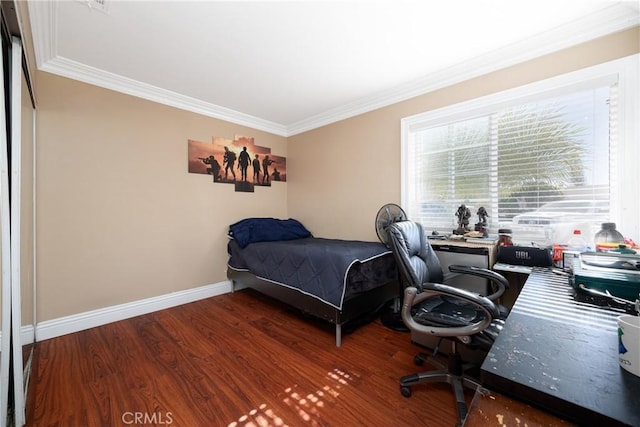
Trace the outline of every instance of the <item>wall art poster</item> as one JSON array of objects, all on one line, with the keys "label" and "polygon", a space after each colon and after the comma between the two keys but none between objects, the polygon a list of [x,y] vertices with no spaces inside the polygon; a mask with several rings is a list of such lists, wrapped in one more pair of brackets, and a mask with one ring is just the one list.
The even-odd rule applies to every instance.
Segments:
[{"label": "wall art poster", "polygon": [[253,137],[237,135],[232,139],[214,136],[211,143],[192,140],[188,140],[188,173],[210,175],[214,183],[234,184],[235,191],[246,192],[254,192],[255,186],[269,187],[274,182],[286,182],[286,157],[271,154],[271,149],[267,147],[256,145]]}]

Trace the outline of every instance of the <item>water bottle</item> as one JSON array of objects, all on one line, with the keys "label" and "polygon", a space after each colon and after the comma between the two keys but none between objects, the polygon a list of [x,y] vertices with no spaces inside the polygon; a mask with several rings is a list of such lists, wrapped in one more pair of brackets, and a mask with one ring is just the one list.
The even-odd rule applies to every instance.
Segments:
[{"label": "water bottle", "polygon": [[587,244],[586,240],[582,237],[580,229],[573,230],[573,237],[570,238],[568,242],[568,250],[571,251],[582,252],[586,252],[587,248]]},{"label": "water bottle", "polygon": [[572,273],[578,268],[580,267],[580,254],[587,251],[587,244],[584,238],[583,238],[579,229],[575,229],[573,232],[573,236],[568,240],[567,249],[563,253],[563,269]]}]

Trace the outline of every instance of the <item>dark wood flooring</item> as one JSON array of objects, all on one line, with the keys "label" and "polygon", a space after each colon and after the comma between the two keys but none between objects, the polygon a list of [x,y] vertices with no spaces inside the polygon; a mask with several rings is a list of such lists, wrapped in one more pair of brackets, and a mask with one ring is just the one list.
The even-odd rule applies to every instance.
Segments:
[{"label": "dark wood flooring", "polygon": [[[220,426],[450,426],[456,423],[455,404],[448,383],[414,387],[412,398],[403,398],[399,391],[398,379],[403,375],[421,370],[413,364],[413,357],[421,349],[411,343],[409,334],[390,330],[376,320],[343,337],[342,347],[335,347],[333,327],[306,318],[278,303],[249,290],[243,290],[40,342],[36,345],[27,411],[28,426],[110,426],[133,425]],[[474,396],[469,391],[468,402]]]}]

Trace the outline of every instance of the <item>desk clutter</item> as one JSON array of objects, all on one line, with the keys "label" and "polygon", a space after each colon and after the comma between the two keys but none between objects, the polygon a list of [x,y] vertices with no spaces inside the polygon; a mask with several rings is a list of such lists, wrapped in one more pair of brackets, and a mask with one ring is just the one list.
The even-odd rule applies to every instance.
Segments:
[{"label": "desk clutter", "polygon": [[598,305],[621,309],[633,314],[640,312],[638,306],[640,298],[640,256],[634,248],[638,248],[637,243],[625,238],[616,230],[615,223],[602,223],[602,229],[595,235],[596,252],[590,251],[585,240],[581,236],[580,230],[574,230],[574,237],[565,245],[556,244],[551,248],[546,248],[531,246],[499,245],[497,252],[497,263],[502,271],[508,271],[510,267],[555,267],[554,270],[567,276],[570,284],[576,291],[576,298]]}]

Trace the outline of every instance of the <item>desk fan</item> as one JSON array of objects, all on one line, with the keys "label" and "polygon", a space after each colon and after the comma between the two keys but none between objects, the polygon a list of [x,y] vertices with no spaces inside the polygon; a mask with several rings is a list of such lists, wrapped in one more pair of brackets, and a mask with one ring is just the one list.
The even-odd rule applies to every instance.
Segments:
[{"label": "desk fan", "polygon": [[407,220],[406,212],[397,204],[390,203],[381,207],[376,216],[375,225],[377,235],[380,241],[388,247],[388,228],[392,223]]}]

